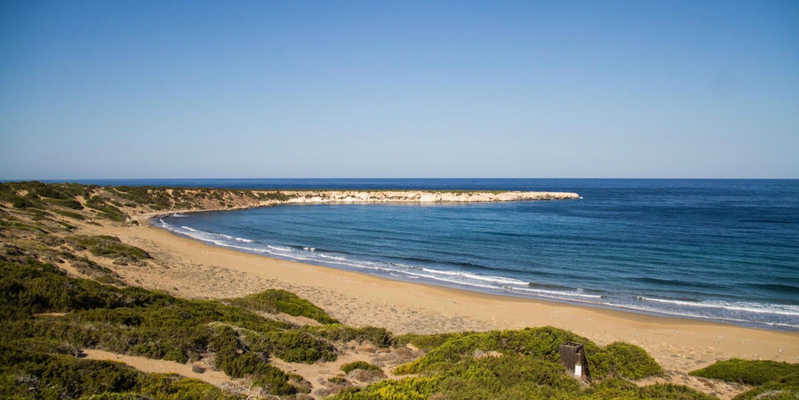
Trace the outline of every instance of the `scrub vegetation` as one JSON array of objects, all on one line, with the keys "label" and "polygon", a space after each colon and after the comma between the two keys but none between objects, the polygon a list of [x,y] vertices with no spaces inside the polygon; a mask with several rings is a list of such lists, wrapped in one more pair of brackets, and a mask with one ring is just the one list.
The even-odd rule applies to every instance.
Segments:
[{"label": "scrub vegetation", "polygon": [[288,291],[272,289],[259,293],[236,299],[231,300],[231,304],[237,305],[252,311],[269,313],[274,314],[280,312],[294,316],[303,316],[317,321],[323,324],[328,324],[337,323],[338,321],[329,316],[325,311],[306,300]]},{"label": "scrub vegetation", "polygon": [[[331,399],[666,399],[683,400],[712,398],[686,387],[671,385],[638,386],[631,381],[664,372],[642,348],[621,342],[602,347],[568,331],[545,326],[520,330],[395,336],[383,328],[346,326],[309,301],[283,290],[269,290],[233,300],[190,300],[129,285],[119,276],[124,269],[158,264],[148,252],[117,237],[83,233],[83,228],[93,225],[131,226],[136,214],[158,211],[212,208],[268,199],[284,199],[285,193],[206,189],[181,189],[134,187],[99,187],[86,184],[0,183],[0,398],[38,399],[245,399],[245,393],[225,391],[203,382],[174,375],[144,373],[119,363],[81,359],[84,349],[98,349],[116,353],[184,363],[202,363],[261,390],[262,395],[302,399],[312,386],[302,377],[277,368],[271,360],[311,364],[335,361],[345,344],[355,342],[383,351],[410,346],[420,349],[425,355],[392,370],[403,379],[384,379],[380,367],[360,360],[340,367],[346,375],[359,369],[379,377],[379,383],[352,385],[343,376],[333,379],[343,386]],[[729,360],[693,373],[698,376],[760,386],[738,398],[742,399],[795,398],[799,386],[795,364]],[[567,341],[584,343],[594,383],[579,382],[560,364],[558,346]],[[309,318],[319,323],[301,326],[272,317],[278,313]],[[66,275],[65,270],[76,272],[87,279]]]},{"label": "scrub vegetation", "polygon": [[689,373],[694,376],[756,386],[755,388],[738,396],[733,400],[748,400],[752,399],[771,400],[795,399],[799,397],[799,364],[794,364],[783,362],[752,360],[731,359],[717,362],[711,366]]}]

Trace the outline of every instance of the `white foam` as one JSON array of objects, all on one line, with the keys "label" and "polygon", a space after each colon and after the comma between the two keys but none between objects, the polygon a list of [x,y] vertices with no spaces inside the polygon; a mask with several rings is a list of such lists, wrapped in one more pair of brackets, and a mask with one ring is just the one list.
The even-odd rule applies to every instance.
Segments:
[{"label": "white foam", "polygon": [[422,268],[423,271],[430,273],[451,276],[458,276],[470,279],[501,284],[510,285],[528,286],[528,282],[521,281],[516,279],[496,276],[488,276],[478,275],[470,273],[457,271],[447,271]]},{"label": "white foam", "polygon": [[451,279],[440,276],[429,274],[416,273],[410,272],[406,272],[406,274],[423,278],[431,279],[433,280],[451,283],[461,285],[465,285],[487,289],[500,289],[499,287],[490,285],[471,282],[460,280]]},{"label": "white foam", "polygon": [[290,252],[292,250],[291,248],[283,247],[279,246],[267,245],[267,248],[278,251]]},{"label": "white foam", "polygon": [[181,226],[181,228],[192,232],[197,232],[199,231],[190,227],[185,226]]},{"label": "white foam", "polygon": [[562,291],[557,291],[540,289],[520,288],[512,288],[512,290],[533,293],[540,295],[559,296],[570,298],[575,297],[587,299],[600,299],[604,297],[600,295],[593,295],[581,293],[570,292]]},{"label": "white foam", "polygon": [[707,308],[719,308],[727,310],[745,312],[765,314],[773,314],[789,316],[799,316],[799,306],[770,304],[766,304],[725,302],[719,301],[698,302],[678,300],[672,300],[644,297],[639,297],[639,299],[646,301],[690,307]]},{"label": "white foam", "polygon": [[691,312],[690,309],[682,309],[678,310],[647,306],[644,304],[623,304],[609,301],[606,305],[613,307],[659,314],[669,315],[675,317],[699,318],[703,319],[720,320],[734,323],[751,324],[758,324],[795,329],[799,328],[799,324],[795,324],[778,322],[768,322],[749,319],[731,317],[730,316],[707,315],[697,312]]}]

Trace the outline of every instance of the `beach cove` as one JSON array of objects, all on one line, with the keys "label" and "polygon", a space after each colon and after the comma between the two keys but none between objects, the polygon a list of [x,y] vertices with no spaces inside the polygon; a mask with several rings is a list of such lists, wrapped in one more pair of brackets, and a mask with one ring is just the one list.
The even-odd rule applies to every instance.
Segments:
[{"label": "beach cove", "polygon": [[343,322],[356,326],[382,326],[395,333],[432,333],[513,329],[536,326],[552,326],[569,330],[603,344],[624,341],[641,346],[668,370],[686,372],[706,366],[718,360],[733,358],[760,359],[793,362],[799,361],[799,333],[750,328],[719,323],[656,316],[537,300],[521,299],[384,279],[377,277],[244,253],[209,245],[170,233],[145,222],[162,212],[136,217],[143,225],[132,227],[86,225],[84,229],[89,233],[118,236],[125,242],[146,249],[161,266],[119,271],[126,281],[188,298],[233,298],[271,288],[286,289],[312,301]]},{"label": "beach cove", "polygon": [[[396,335],[409,333],[428,334],[474,331],[479,332],[545,327],[549,326],[574,332],[602,346],[621,341],[642,347],[665,369],[664,374],[636,381],[639,386],[662,382],[684,385],[727,399],[747,390],[746,386],[692,377],[687,373],[719,361],[733,358],[795,362],[799,359],[799,333],[745,327],[728,324],[657,316],[533,299],[510,297],[386,279],[375,276],[266,257],[211,245],[155,227],[150,222],[153,217],[179,213],[243,209],[283,204],[287,199],[266,199],[288,195],[284,192],[255,193],[246,191],[222,190],[89,187],[72,186],[61,190],[72,190],[77,194],[74,201],[53,203],[77,208],[77,202],[87,206],[80,214],[56,210],[70,220],[50,220],[70,230],[66,243],[83,238],[112,238],[136,251],[145,251],[148,256],[138,261],[118,263],[114,258],[95,257],[84,249],[81,253],[106,270],[100,275],[133,286],[166,292],[180,298],[218,300],[238,298],[270,289],[285,289],[323,308],[334,318],[352,327],[376,326],[387,329]],[[118,359],[143,371],[160,372],[169,371],[169,362],[112,354],[87,348],[86,355],[93,359]],[[297,373],[312,381],[325,381],[337,372],[325,363],[305,364],[276,362],[282,370]],[[97,273],[97,268],[87,271],[81,261],[53,260],[71,276],[82,277]],[[354,345],[342,353],[342,361],[378,356]],[[220,376],[192,374],[218,386]],[[292,324],[315,324],[311,320],[287,319]],[[175,367],[174,372],[186,371],[186,364]],[[35,246],[33,242],[21,241],[26,246]],[[34,190],[45,192],[47,187]]]}]

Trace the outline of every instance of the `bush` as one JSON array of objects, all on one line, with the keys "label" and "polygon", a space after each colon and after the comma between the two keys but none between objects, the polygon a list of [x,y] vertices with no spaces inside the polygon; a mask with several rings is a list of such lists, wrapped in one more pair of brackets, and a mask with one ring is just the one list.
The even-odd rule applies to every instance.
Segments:
[{"label": "bush", "polygon": [[640,379],[649,376],[661,374],[663,371],[660,365],[644,350],[637,346],[620,342],[616,342],[607,346],[594,355],[596,368],[604,375],[614,375],[631,379]]},{"label": "bush", "polygon": [[76,200],[72,199],[48,199],[47,202],[54,205],[75,210],[83,210],[84,208],[82,204]]},{"label": "bush", "polygon": [[776,379],[737,396],[732,400],[794,400],[799,398],[799,374],[791,374]]},{"label": "bush", "polygon": [[766,361],[756,361],[736,359],[728,360],[717,362],[712,365],[702,369],[691,372],[690,375],[694,376],[752,385],[760,385],[787,375],[794,374],[799,374],[799,364],[792,364],[784,362]]},{"label": "bush", "polygon": [[102,236],[74,236],[66,238],[72,243],[82,248],[86,248],[94,255],[108,258],[133,261],[151,259],[151,256],[144,250],[137,247],[125,244],[117,237],[101,235]]},{"label": "bush", "polygon": [[100,196],[93,196],[86,202],[86,206],[101,212],[100,215],[106,218],[111,220],[120,222],[124,221],[128,217],[123,212],[114,206],[106,203],[107,200]]},{"label": "bush", "polygon": [[231,300],[231,303],[251,310],[272,313],[280,312],[294,316],[301,316],[313,319],[324,324],[330,324],[338,322],[327,314],[325,311],[306,300],[292,293],[282,290],[277,290],[273,289],[240,298]]},{"label": "bush", "polygon": [[78,220],[85,220],[86,218],[82,215],[78,213],[68,211],[60,210],[52,210],[54,213],[70,218]]},{"label": "bush", "polygon": [[381,369],[377,366],[364,361],[356,361],[354,362],[348,363],[341,366],[341,370],[346,374],[348,374],[355,369],[359,369],[367,371],[380,371]]},{"label": "bush", "polygon": [[590,372],[596,377],[600,378],[610,375],[616,375],[632,379],[637,379],[662,372],[660,366],[640,347],[623,343],[614,343],[602,349],[589,340],[567,331],[550,327],[542,327],[513,331],[492,331],[488,332],[441,335],[428,339],[416,336],[400,338],[399,342],[406,340],[428,346],[435,346],[423,357],[413,362],[394,369],[396,374],[412,374],[443,367],[473,356],[475,351],[496,351],[508,354],[527,355],[557,363],[560,362],[559,345],[566,342],[578,342],[584,344],[589,361]]},{"label": "bush", "polygon": [[83,360],[72,357],[50,355],[0,346],[0,398],[32,399],[89,398],[96,399],[142,399],[141,395],[152,396],[157,399],[196,399],[223,400],[238,399],[242,397],[223,392],[214,386],[197,380],[183,378],[176,375],[146,374],[120,363],[105,361]]},{"label": "bush", "polygon": [[417,348],[427,352],[442,345],[443,343],[452,338],[458,336],[468,335],[469,331],[462,333],[449,333],[425,335],[415,334],[407,334],[399,336],[393,338],[392,345],[401,347],[410,344]]},{"label": "bush", "polygon": [[337,323],[321,326],[309,326],[303,327],[303,330],[331,341],[342,342],[356,341],[359,343],[368,342],[380,347],[388,347],[392,340],[392,334],[383,328],[371,327],[355,328]]}]

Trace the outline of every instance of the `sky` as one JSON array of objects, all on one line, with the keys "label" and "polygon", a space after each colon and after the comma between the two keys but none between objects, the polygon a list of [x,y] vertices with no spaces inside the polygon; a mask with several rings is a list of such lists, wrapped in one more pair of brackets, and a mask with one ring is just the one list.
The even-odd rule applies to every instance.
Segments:
[{"label": "sky", "polygon": [[799,1],[784,1],[325,1],[4,1],[0,1],[0,179],[249,178],[424,178],[428,177],[595,178],[799,178]]}]

